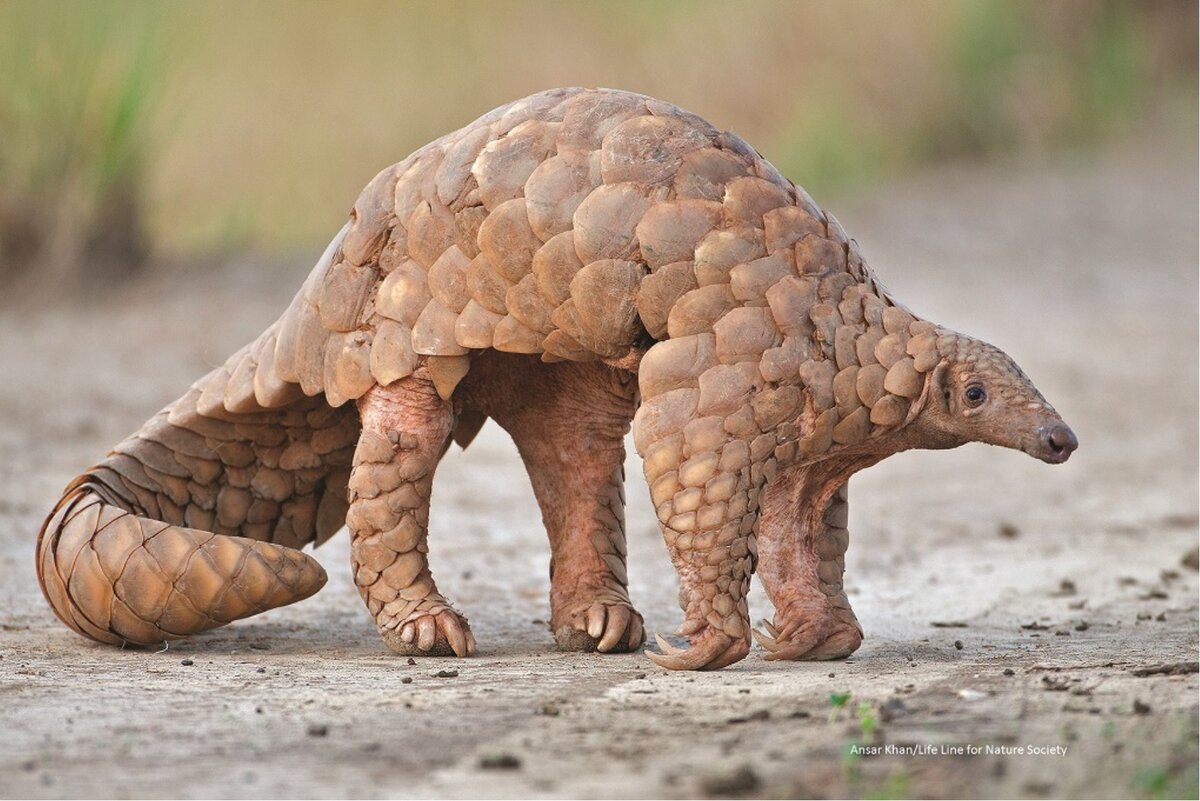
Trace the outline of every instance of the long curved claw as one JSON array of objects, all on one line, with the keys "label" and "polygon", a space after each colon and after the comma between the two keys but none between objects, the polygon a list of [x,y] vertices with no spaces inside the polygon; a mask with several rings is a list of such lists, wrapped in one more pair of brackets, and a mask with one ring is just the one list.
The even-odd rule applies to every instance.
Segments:
[{"label": "long curved claw", "polygon": [[470,652],[467,639],[462,626],[457,616],[451,613],[443,612],[437,616],[437,623],[451,648],[457,657],[466,657]]},{"label": "long curved claw", "polygon": [[433,617],[424,615],[416,620],[417,638],[417,648],[423,651],[430,651],[433,647],[437,637],[438,629],[437,623]]},{"label": "long curved claw", "polygon": [[603,637],[598,641],[597,650],[601,652],[611,651],[624,638],[631,619],[630,608],[623,606],[608,607]]},{"label": "long curved claw", "polygon": [[668,655],[675,655],[685,653],[686,649],[680,648],[672,645],[667,641],[661,635],[656,633],[654,636],[661,653]]},{"label": "long curved claw", "polygon": [[645,640],[645,633],[643,624],[640,616],[635,616],[631,622],[627,639],[627,646],[630,651],[636,650],[642,645]]},{"label": "long curved claw", "polygon": [[589,636],[598,640],[603,636],[605,629],[605,607],[600,604],[595,604],[588,609],[587,614],[587,625],[586,629]]},{"label": "long curved claw", "polygon": [[780,631],[777,627],[765,620],[761,621],[770,634],[769,635],[757,629],[752,630],[752,634],[761,647],[767,652],[763,657],[765,661],[795,660],[800,658],[813,646],[806,641],[796,641],[789,638],[794,631]]},{"label": "long curved claw", "polygon": [[658,665],[664,668],[674,670],[699,670],[718,669],[738,660],[744,656],[743,642],[735,640],[724,633],[710,631],[709,635],[702,638],[686,650],[674,648],[665,642],[660,636],[656,635],[659,646],[664,652],[660,654],[647,651],[647,656]]}]

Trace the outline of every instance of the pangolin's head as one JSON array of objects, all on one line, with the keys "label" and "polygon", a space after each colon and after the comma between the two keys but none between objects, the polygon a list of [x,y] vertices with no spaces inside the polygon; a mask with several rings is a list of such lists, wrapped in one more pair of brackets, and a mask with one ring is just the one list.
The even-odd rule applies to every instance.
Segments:
[{"label": "pangolin's head", "polygon": [[1065,462],[1078,446],[1077,437],[1014,361],[1001,350],[984,342],[949,332],[941,332],[932,345],[937,351],[927,355],[924,361],[932,367],[927,374],[922,407],[914,422],[937,439],[942,446],[979,442],[1020,450],[1047,463],[1056,464]]}]

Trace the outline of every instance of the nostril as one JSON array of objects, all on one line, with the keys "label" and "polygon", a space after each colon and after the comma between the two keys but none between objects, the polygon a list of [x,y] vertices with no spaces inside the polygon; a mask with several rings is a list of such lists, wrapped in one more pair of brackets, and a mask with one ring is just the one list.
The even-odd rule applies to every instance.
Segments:
[{"label": "nostril", "polygon": [[1068,452],[1075,450],[1078,446],[1078,441],[1071,429],[1064,425],[1055,425],[1047,435],[1047,439],[1051,447],[1057,452],[1067,451]]}]

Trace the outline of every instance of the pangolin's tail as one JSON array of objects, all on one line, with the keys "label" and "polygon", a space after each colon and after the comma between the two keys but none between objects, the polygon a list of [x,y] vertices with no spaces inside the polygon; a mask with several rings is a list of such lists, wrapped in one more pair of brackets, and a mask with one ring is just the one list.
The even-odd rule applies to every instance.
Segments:
[{"label": "pangolin's tail", "polygon": [[44,594],[58,617],[76,632],[100,642],[151,644],[192,634],[311,596],[325,584],[326,575],[320,564],[297,549],[240,537],[216,534],[141,517],[107,502],[85,475],[70,486],[42,527],[37,544],[37,572]]},{"label": "pangolin's tail", "polygon": [[354,405],[332,409],[322,396],[306,397],[296,386],[283,384],[272,371],[273,328],[258,338],[118,445],[104,460],[69,485],[43,525],[37,543],[37,571],[43,591],[56,614],[75,631],[100,642],[150,644],[181,637],[308,597],[323,585],[327,577],[319,564],[298,549],[323,542],[344,524],[350,463],[360,426]]}]

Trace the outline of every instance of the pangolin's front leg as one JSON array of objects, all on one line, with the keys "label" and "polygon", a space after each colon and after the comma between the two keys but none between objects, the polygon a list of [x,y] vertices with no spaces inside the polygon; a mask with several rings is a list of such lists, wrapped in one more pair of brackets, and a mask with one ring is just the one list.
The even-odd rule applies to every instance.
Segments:
[{"label": "pangolin's front leg", "polygon": [[817,482],[801,480],[796,484],[784,481],[770,485],[763,494],[758,543],[761,560],[758,575],[776,610],[773,622],[763,621],[768,633],[755,631],[756,640],[768,651],[767,660],[795,659],[811,660],[840,659],[856,651],[864,636],[843,589],[844,557],[849,541],[847,487],[845,482]]},{"label": "pangolin's front leg", "polygon": [[658,639],[663,655],[649,654],[656,663],[671,669],[717,669],[742,659],[750,650],[750,635],[747,596],[757,554],[755,538],[759,492],[767,472],[774,472],[773,435],[750,436],[747,411],[693,418],[678,432],[652,439],[660,429],[669,432],[676,427],[652,405],[643,405],[635,424],[635,438],[640,436],[646,475],[667,547],[680,578],[680,603],[686,618],[678,633],[689,636],[691,647],[681,651]]},{"label": "pangolin's front leg", "polygon": [[375,387],[358,402],[364,426],[354,459],[350,482],[350,508],[346,521],[352,537],[351,557],[356,583],[388,647],[397,653],[465,656],[473,652],[476,644],[466,621],[437,590],[428,565],[427,528],[434,471],[449,442],[455,419],[450,404],[440,397],[423,369],[387,387]]}]

